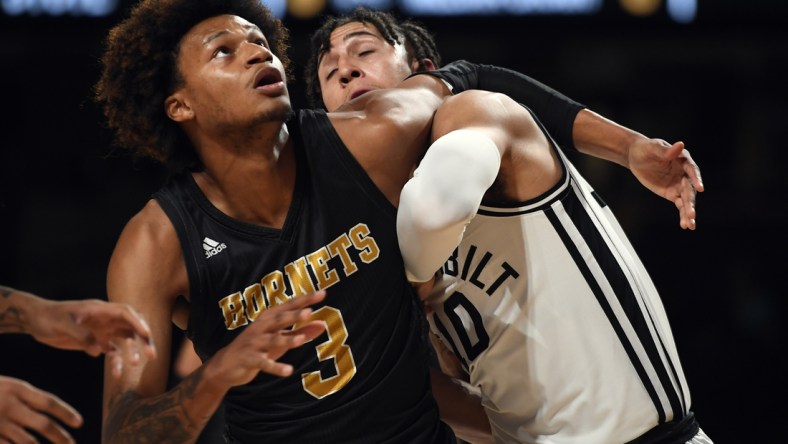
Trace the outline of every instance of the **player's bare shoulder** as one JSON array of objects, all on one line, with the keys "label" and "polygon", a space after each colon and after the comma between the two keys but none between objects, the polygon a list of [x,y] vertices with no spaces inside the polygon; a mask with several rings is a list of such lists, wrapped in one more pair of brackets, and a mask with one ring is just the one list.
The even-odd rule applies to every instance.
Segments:
[{"label": "player's bare shoulder", "polygon": [[[132,240],[136,244],[147,242],[151,242],[160,245],[165,251],[168,246],[180,248],[177,242],[177,234],[173,225],[166,214],[156,200],[150,199],[140,211],[131,218],[124,228],[119,244],[127,240]],[[176,245],[170,245],[174,240]]]},{"label": "player's bare shoulder", "polygon": [[148,281],[148,285],[159,286],[169,293],[184,294],[188,287],[188,283],[185,266],[178,236],[173,225],[166,214],[155,200],[151,199],[125,226],[113,251],[108,272],[108,284],[112,285],[114,276],[136,276],[140,282]]}]

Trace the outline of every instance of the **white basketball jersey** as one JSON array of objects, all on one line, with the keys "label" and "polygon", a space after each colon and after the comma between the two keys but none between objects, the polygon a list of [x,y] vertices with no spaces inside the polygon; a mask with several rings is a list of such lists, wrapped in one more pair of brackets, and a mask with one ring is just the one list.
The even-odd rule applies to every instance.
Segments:
[{"label": "white basketball jersey", "polygon": [[432,330],[460,357],[473,385],[480,388],[497,443],[611,444],[628,442],[661,423],[683,417],[690,409],[690,396],[663,306],[651,279],[609,208],[558,150],[566,170],[562,181],[544,196],[510,208],[483,206],[467,227],[461,244],[444,266],[429,301],[434,311],[429,320]]}]

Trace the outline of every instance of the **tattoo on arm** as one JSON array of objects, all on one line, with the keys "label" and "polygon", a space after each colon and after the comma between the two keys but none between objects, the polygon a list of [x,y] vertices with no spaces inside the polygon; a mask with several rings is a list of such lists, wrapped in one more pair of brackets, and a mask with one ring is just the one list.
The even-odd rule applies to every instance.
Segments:
[{"label": "tattoo on arm", "polygon": [[199,434],[210,416],[195,420],[184,405],[194,399],[196,388],[202,377],[202,369],[198,369],[173,389],[159,396],[151,398],[145,398],[132,391],[119,394],[109,402],[109,411],[103,433],[103,443],[175,443],[192,442]]},{"label": "tattoo on arm", "polygon": [[26,333],[25,325],[27,324],[27,320],[23,318],[22,314],[16,306],[10,304],[9,299],[11,295],[15,293],[14,289],[0,285],[0,333]]}]

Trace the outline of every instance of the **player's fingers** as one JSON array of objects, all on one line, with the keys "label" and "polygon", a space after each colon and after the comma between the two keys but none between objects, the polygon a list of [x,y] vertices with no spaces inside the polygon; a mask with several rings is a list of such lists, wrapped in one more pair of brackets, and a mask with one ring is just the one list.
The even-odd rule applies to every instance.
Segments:
[{"label": "player's fingers", "polygon": [[277,358],[283,354],[288,349],[299,347],[304,344],[308,340],[306,335],[300,333],[296,334],[291,334],[291,332],[284,331],[273,334],[269,334],[261,337],[258,343],[259,350],[269,353],[270,357]]},{"label": "player's fingers", "polygon": [[310,341],[321,335],[325,331],[326,327],[325,322],[321,321],[313,321],[299,326],[296,330],[289,332],[284,333],[284,335],[301,335],[305,338],[304,342]]},{"label": "player's fingers", "polygon": [[686,178],[682,180],[682,189],[683,211],[687,221],[687,228],[693,231],[696,227],[696,209],[695,205],[696,199],[696,191],[689,179]]},{"label": "player's fingers", "polygon": [[286,302],[267,309],[257,317],[254,323],[247,327],[246,331],[241,334],[246,335],[258,335],[262,332],[278,332],[306,320],[311,316],[312,312],[311,308],[305,306],[319,302],[325,295],[324,291],[314,293],[297,297]]},{"label": "player's fingers", "polygon": [[674,200],[674,204],[679,212],[680,220],[680,228],[685,229],[689,229],[691,224],[690,225],[690,220],[687,216],[686,210],[686,206],[684,200],[679,196]]},{"label": "player's fingers", "polygon": [[[128,334],[122,333],[115,333],[106,346],[104,352],[109,353],[118,348],[122,349],[128,363],[132,365],[137,365],[142,359],[143,355],[150,359],[154,359],[157,355],[155,347],[151,339],[143,337],[129,330]],[[120,348],[114,345],[120,343]]]},{"label": "player's fingers", "polygon": [[[130,306],[124,304],[120,306],[118,315],[122,322],[123,328],[118,327],[115,336],[122,336],[126,340],[127,345],[131,344],[134,351],[137,355],[144,354],[152,359],[156,357],[156,350],[151,335],[150,328],[145,320]],[[128,356],[131,362],[135,363],[139,361],[140,356]]]},{"label": "player's fingers", "polygon": [[[27,430],[32,430],[47,440],[46,442],[50,442],[56,444],[71,444],[75,442],[71,435],[57,423],[50,419],[44,419],[43,422],[34,426],[27,426]],[[30,441],[34,443],[39,441]]]},{"label": "player's fingers", "polygon": [[114,378],[118,378],[122,375],[123,367],[123,359],[120,355],[120,351],[112,351],[114,352],[107,353],[105,359],[109,361],[110,370],[111,374]]},{"label": "player's fingers", "polygon": [[103,347],[99,344],[94,342],[87,345],[84,350],[86,354],[87,354],[93,357],[97,357],[101,355],[105,351]]},{"label": "player's fingers", "polygon": [[98,343],[102,348],[102,352],[106,353],[110,351],[110,341],[127,338],[135,338],[150,347],[145,351],[151,358],[155,357],[155,349],[152,343],[150,328],[143,318],[130,306],[126,304],[112,303],[101,301],[96,301],[97,305],[91,310],[86,310],[80,313],[75,319],[76,324],[83,326],[85,330],[92,331],[97,337],[84,338],[85,340]]},{"label": "player's fingers", "polygon": [[133,338],[124,338],[120,347],[115,347],[114,344],[112,349],[106,353],[106,359],[109,361],[112,377],[120,377],[125,366],[134,366],[139,364],[141,360],[140,348],[141,346],[139,341]]},{"label": "player's fingers", "polygon": [[149,344],[151,341],[151,333],[150,328],[145,320],[131,306],[125,305],[121,305],[119,315],[124,323],[128,324],[132,331],[128,336],[132,336],[141,341]]},{"label": "player's fingers", "polygon": [[120,346],[116,346],[111,342],[111,348],[105,352],[105,359],[109,364],[110,372],[113,377],[118,378],[122,375],[125,363],[131,364],[136,362],[136,360],[130,358],[130,356],[135,356],[135,352],[131,350],[134,345],[124,338]]},{"label": "player's fingers", "polygon": [[685,229],[694,230],[696,227],[696,221],[694,215],[694,211],[690,205],[688,205],[686,201],[681,198],[677,198],[675,201],[675,205],[679,211],[680,217],[680,228]]},{"label": "player's fingers", "polygon": [[55,395],[46,392],[37,388],[31,386],[25,392],[19,394],[20,400],[33,411],[37,412],[41,412],[53,417],[71,427],[77,427],[81,426],[83,420],[78,411]]},{"label": "player's fingers", "polygon": [[670,159],[675,159],[683,153],[685,147],[684,142],[679,141],[672,144],[670,146],[666,151],[665,156]]},{"label": "player's fingers", "polygon": [[290,376],[293,372],[293,367],[289,364],[278,362],[270,358],[266,354],[262,354],[259,367],[260,371],[277,376],[284,377]]},{"label": "player's fingers", "polygon": [[126,363],[133,366],[138,364],[141,360],[141,349],[143,345],[140,337],[136,335],[134,337],[126,338],[125,341],[125,347],[123,347],[124,358]]},{"label": "player's fingers", "polygon": [[704,192],[704,187],[703,182],[700,170],[698,166],[694,161],[689,151],[684,149],[682,153],[686,160],[684,167],[685,174],[689,177],[693,187],[698,192]]},{"label": "player's fingers", "polygon": [[8,421],[7,421],[0,425],[0,444],[7,443],[15,444],[26,443],[37,443],[38,441],[27,431],[22,427]]},{"label": "player's fingers", "polygon": [[687,220],[685,214],[683,210],[683,202],[681,197],[680,196],[674,199],[674,204],[677,209],[679,212],[679,216],[680,228],[685,229],[687,228]]},{"label": "player's fingers", "polygon": [[[30,431],[33,431],[53,443],[70,443],[74,442],[69,433],[52,417],[58,415],[57,411],[58,407],[51,406],[43,408],[37,408],[30,406],[26,406],[17,410],[14,421],[18,426]],[[81,424],[81,416],[78,422],[71,421],[68,425],[72,427],[79,427]],[[23,442],[36,442],[34,441],[20,441]]]},{"label": "player's fingers", "polygon": [[297,310],[269,310],[260,315],[251,326],[247,327],[247,331],[251,334],[257,335],[263,332],[275,333],[281,330],[286,329],[297,323],[302,322],[309,318],[313,312],[310,308],[304,308]]},{"label": "player's fingers", "polygon": [[321,301],[325,298],[326,293],[325,290],[319,291],[295,297],[282,304],[280,304],[274,307],[275,309],[288,310],[294,310],[312,305]]}]

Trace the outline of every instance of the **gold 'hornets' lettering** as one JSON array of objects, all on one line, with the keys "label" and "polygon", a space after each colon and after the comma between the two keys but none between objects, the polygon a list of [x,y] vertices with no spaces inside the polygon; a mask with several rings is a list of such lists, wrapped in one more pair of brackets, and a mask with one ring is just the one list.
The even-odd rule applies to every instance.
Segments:
[{"label": "gold 'hornets' lettering", "polygon": [[[262,277],[259,283],[255,283],[243,290],[229,295],[221,299],[218,304],[223,313],[226,329],[231,330],[244,326],[253,321],[267,308],[286,302],[294,296],[328,288],[339,282],[342,275],[348,277],[358,271],[358,265],[349,251],[355,250],[360,261],[367,264],[375,261],[380,256],[380,250],[367,224],[359,223],[326,245],[284,266],[284,270],[275,270]],[[341,274],[328,263],[333,258],[338,258],[341,264]],[[287,282],[289,282],[290,294],[287,293]],[[313,272],[310,277],[309,268]]]},{"label": "gold 'hornets' lettering", "polygon": [[229,331],[248,324],[248,319],[244,307],[244,299],[240,292],[237,292],[223,298],[218,302],[221,308],[223,313],[226,327]]},{"label": "gold 'hornets' lettering", "polygon": [[379,248],[373,237],[369,236],[370,232],[369,227],[364,224],[359,224],[350,230],[350,238],[356,248],[360,251],[360,259],[366,263],[371,263],[379,257]]},{"label": "gold 'hornets' lettering", "polygon": [[285,266],[285,273],[289,278],[292,284],[293,292],[295,294],[304,294],[314,292],[316,290],[309,276],[306,265],[308,261],[303,257]]},{"label": "gold 'hornets' lettering", "polygon": [[[355,362],[350,347],[346,344],[348,333],[340,311],[334,307],[324,306],[314,312],[310,318],[303,323],[318,320],[325,322],[328,340],[316,346],[318,358],[321,362],[333,358],[336,375],[324,379],[319,371],[302,374],[302,384],[306,392],[319,399],[336,392],[346,385],[356,373]],[[298,324],[293,328],[297,328],[302,324]]]},{"label": "gold 'hornets' lettering", "polygon": [[328,261],[331,257],[326,248],[322,248],[306,256],[318,281],[318,288],[327,288],[335,284],[340,280],[335,270],[330,269],[328,266]]},{"label": "gold 'hornets' lettering", "polygon": [[267,307],[282,304],[288,300],[293,296],[288,296],[285,292],[285,287],[284,276],[282,272],[277,270],[266,275],[262,280],[262,286],[268,301]]}]

